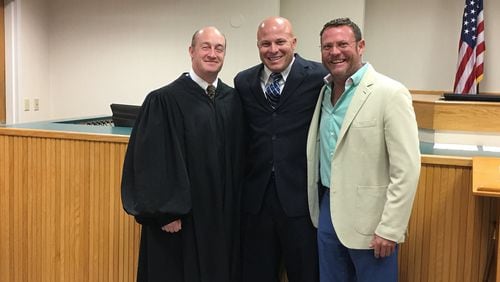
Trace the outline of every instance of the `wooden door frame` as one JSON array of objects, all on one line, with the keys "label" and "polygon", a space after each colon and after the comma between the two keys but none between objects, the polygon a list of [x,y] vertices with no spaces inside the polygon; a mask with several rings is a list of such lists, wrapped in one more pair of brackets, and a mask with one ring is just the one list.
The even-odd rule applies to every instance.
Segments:
[{"label": "wooden door frame", "polygon": [[5,38],[4,15],[4,11],[5,1],[1,1],[0,10],[0,124],[6,123],[6,90],[5,85],[6,87],[5,74]]}]

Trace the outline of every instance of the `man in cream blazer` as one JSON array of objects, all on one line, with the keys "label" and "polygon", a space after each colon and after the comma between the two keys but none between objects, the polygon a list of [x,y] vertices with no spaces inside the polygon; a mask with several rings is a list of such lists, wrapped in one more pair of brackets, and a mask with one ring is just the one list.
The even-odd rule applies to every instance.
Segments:
[{"label": "man in cream blazer", "polygon": [[[376,72],[372,66],[361,61],[365,43],[356,24],[345,18],[331,21],[325,25],[321,33],[322,62],[330,72],[320,93],[309,129],[307,144],[308,176],[308,199],[312,222],[318,229],[318,245],[320,257],[320,281],[397,281],[397,244],[404,241],[420,171],[420,160],[418,130],[409,92],[402,84]],[[320,168],[326,163],[330,167],[326,173],[320,173]],[[333,128],[336,121],[338,126],[331,132],[323,128]],[[328,122],[332,123],[331,127],[321,125]],[[332,151],[322,152],[328,149],[328,141]],[[329,136],[337,139],[332,144]],[[323,194],[318,190],[326,190]]]}]

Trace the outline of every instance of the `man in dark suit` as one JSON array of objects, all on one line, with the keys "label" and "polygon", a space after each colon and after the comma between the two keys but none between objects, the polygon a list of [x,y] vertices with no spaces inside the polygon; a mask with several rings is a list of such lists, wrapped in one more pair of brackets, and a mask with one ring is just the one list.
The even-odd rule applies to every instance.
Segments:
[{"label": "man in dark suit", "polygon": [[279,280],[280,263],[283,258],[289,282],[313,282],[318,280],[318,267],[316,231],[311,222],[308,208],[306,176],[306,138],[315,103],[327,72],[321,64],[306,60],[294,53],[297,40],[293,34],[292,26],[287,19],[280,17],[266,18],[259,26],[257,33],[257,43],[262,63],[239,73],[235,78],[234,85],[241,98],[248,125],[250,136],[247,158],[247,167],[242,199],[243,212],[242,237],[243,281],[275,282]]}]

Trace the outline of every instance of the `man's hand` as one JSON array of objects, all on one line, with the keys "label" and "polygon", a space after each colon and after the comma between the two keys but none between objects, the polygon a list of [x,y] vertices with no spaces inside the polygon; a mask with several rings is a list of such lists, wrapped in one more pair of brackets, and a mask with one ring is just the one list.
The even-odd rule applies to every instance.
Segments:
[{"label": "man's hand", "polygon": [[369,245],[370,248],[373,248],[375,258],[383,258],[389,256],[395,251],[396,243],[396,242],[389,240],[383,238],[375,234],[370,244]]},{"label": "man's hand", "polygon": [[179,219],[168,224],[164,225],[161,229],[166,232],[173,233],[180,231],[182,227],[181,220]]}]

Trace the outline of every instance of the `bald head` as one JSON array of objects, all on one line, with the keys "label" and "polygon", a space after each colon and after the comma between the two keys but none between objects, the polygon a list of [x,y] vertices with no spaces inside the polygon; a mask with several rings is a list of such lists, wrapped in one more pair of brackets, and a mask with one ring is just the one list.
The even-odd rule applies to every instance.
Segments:
[{"label": "bald head", "polygon": [[220,36],[224,38],[224,45],[225,47],[225,42],[226,40],[224,34],[221,33],[216,27],[212,26],[208,26],[200,29],[195,32],[192,37],[191,45],[193,48],[196,44],[196,41],[200,35],[205,34],[209,34],[217,36]]},{"label": "bald head", "polygon": [[282,32],[287,33],[292,37],[294,37],[293,32],[292,26],[289,20],[285,18],[281,17],[274,16],[272,17],[267,18],[260,23],[257,33],[257,38],[259,38],[259,33],[268,32],[274,32],[278,31]]},{"label": "bald head", "polygon": [[262,21],[257,30],[257,44],[259,51],[260,58],[264,65],[272,72],[282,72],[290,65],[293,60],[296,43],[297,40],[293,34],[292,25],[286,18],[280,17],[270,17]]}]

